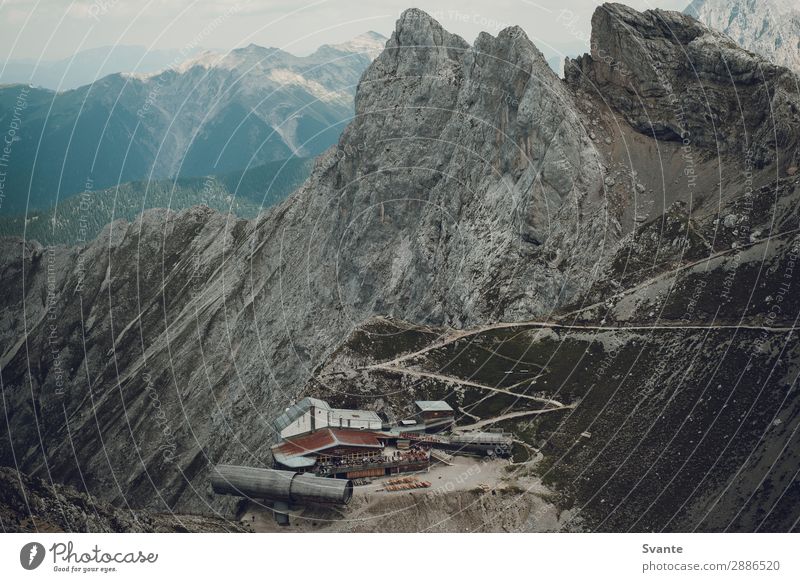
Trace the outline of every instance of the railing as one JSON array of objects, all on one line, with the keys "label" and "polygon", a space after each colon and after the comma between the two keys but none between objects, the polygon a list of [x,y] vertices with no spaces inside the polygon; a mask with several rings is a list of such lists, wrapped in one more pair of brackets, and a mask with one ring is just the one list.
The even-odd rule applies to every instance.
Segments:
[{"label": "railing", "polygon": [[312,470],[317,474],[326,476],[334,474],[344,473],[369,469],[380,469],[410,467],[417,467],[424,468],[430,465],[430,458],[426,456],[422,457],[399,459],[393,459],[389,457],[384,457],[385,461],[380,463],[371,462],[343,465],[319,465]]},{"label": "railing", "polygon": [[406,433],[402,432],[398,434],[400,439],[404,439],[422,442],[437,443],[445,443],[448,441],[440,437],[439,437],[422,433]]}]

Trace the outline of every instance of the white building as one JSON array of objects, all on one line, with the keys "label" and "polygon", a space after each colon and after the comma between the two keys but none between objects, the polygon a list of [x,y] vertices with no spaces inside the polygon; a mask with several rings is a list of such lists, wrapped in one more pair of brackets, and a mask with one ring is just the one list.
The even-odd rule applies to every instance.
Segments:
[{"label": "white building", "polygon": [[307,397],[289,407],[273,423],[281,438],[285,438],[303,434],[326,428],[339,428],[361,430],[381,430],[383,422],[374,411],[338,409],[331,408],[327,403],[319,399]]}]

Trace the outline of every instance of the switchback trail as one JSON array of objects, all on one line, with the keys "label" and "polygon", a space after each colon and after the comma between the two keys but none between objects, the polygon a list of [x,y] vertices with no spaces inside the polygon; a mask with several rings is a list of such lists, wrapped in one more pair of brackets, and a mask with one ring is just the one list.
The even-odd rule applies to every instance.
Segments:
[{"label": "switchback trail", "polygon": [[574,409],[576,405],[566,405],[560,407],[535,410],[516,411],[495,417],[480,420],[472,424],[459,426],[454,428],[454,432],[468,431],[478,429],[506,420],[529,416],[533,416],[557,411]]},{"label": "switchback trail", "polygon": [[506,329],[540,329],[594,331],[642,331],[665,330],[692,330],[703,331],[708,329],[765,331],[773,333],[789,333],[795,331],[800,331],[800,328],[792,326],[762,326],[750,324],[735,325],[727,324],[697,325],[673,325],[665,324],[643,325],[627,325],[563,324],[551,322],[533,321],[521,321],[501,323],[488,324],[467,330],[457,331],[440,340],[434,342],[419,350],[401,355],[391,360],[365,366],[361,369],[385,368],[399,371],[395,366],[403,362],[448,345],[468,337],[491,331]]},{"label": "switchback trail", "polygon": [[[778,333],[796,331],[795,327],[783,327],[748,325],[697,325],[685,326],[677,325],[603,326],[597,325],[563,324],[530,320],[526,321],[489,324],[466,330],[454,330],[444,338],[434,342],[420,350],[399,356],[393,359],[373,366],[394,365],[455,342],[461,339],[489,331],[520,328],[550,328],[554,329],[599,330],[605,331],[618,329],[622,330],[645,331],[664,329],[682,329],[705,330],[710,328],[723,329],[745,329]],[[660,273],[622,292],[612,295],[605,301],[585,306],[558,316],[562,319],[602,306],[608,299],[619,299],[648,286],[659,280],[723,256],[800,232],[800,228],[776,233],[740,247],[722,250],[703,258],[680,266],[672,270]]]},{"label": "switchback trail", "polygon": [[488,391],[509,395],[514,397],[542,403],[555,408],[566,408],[570,407],[556,400],[517,393],[501,388],[494,387],[442,374],[417,370],[385,364],[375,364],[360,369],[375,369],[417,377],[424,378],[428,378],[461,385]]}]

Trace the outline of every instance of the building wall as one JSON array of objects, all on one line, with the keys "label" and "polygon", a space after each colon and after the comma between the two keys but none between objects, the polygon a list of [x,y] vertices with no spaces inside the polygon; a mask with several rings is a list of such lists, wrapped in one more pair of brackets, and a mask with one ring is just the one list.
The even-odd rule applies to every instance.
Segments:
[{"label": "building wall", "polygon": [[299,417],[281,431],[280,436],[284,438],[306,433],[311,431],[311,411],[308,411]]},{"label": "building wall", "polygon": [[386,469],[382,467],[378,468],[373,468],[351,471],[346,473],[346,478],[351,479],[356,478],[375,477],[382,476],[386,473]]},{"label": "building wall", "polygon": [[329,426],[328,416],[330,411],[314,407],[313,409],[315,420],[315,426],[314,430],[319,430],[325,428]]},{"label": "building wall", "polygon": [[317,407],[312,407],[281,431],[280,436],[284,438],[308,433],[328,426],[328,411]]},{"label": "building wall", "polygon": [[449,411],[431,411],[429,412],[422,412],[418,413],[417,418],[427,424],[432,424],[434,423],[439,424],[449,422],[453,422],[454,418],[453,412]]}]

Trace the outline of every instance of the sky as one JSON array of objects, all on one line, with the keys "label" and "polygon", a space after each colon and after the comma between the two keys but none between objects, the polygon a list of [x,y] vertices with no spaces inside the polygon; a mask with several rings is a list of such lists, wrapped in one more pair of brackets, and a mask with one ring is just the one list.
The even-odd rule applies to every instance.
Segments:
[{"label": "sky", "polygon": [[[511,24],[520,25],[543,53],[577,53],[579,47],[587,47],[591,14],[598,2],[591,0],[216,0],[0,0],[0,61],[29,59],[46,61],[65,58],[85,49],[114,45],[138,45],[154,49],[180,49],[191,46],[226,50],[251,44],[276,47],[298,55],[308,54],[321,44],[342,42],[370,29],[389,36],[399,13],[413,5],[430,13],[448,30],[462,36],[471,43],[481,30],[495,34]],[[626,0],[627,4],[639,10],[656,7],[682,11],[690,0]]]}]

